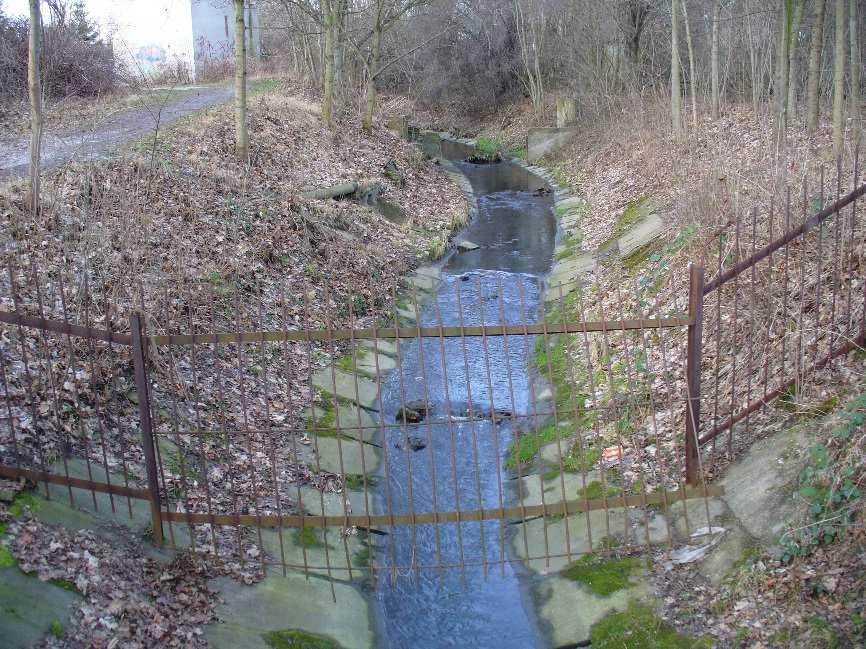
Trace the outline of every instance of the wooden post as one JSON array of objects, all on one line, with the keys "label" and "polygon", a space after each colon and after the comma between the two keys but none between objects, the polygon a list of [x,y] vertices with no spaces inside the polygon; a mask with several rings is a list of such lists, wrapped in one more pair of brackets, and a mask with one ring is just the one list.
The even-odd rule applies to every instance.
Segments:
[{"label": "wooden post", "polygon": [[134,313],[131,317],[131,328],[133,361],[141,431],[142,445],[146,468],[151,507],[153,538],[156,545],[162,546],[164,542],[161,513],[161,503],[151,417],[150,401],[146,365],[147,350],[146,348],[147,340],[143,333],[141,313]]},{"label": "wooden post", "polygon": [[700,415],[700,399],[702,340],[703,303],[705,276],[703,267],[695,264],[690,264],[689,300],[689,323],[687,337],[686,384],[687,391],[685,453],[686,467],[686,484],[695,486],[700,482],[698,434]]}]

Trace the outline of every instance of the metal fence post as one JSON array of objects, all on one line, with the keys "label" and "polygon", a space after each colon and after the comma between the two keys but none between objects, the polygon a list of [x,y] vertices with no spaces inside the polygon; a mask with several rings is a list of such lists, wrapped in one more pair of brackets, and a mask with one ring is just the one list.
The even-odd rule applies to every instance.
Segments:
[{"label": "metal fence post", "polygon": [[146,366],[147,348],[147,340],[143,333],[143,326],[141,313],[132,313],[131,318],[132,349],[136,389],[140,422],[142,445],[146,468],[151,507],[153,537],[154,541],[158,546],[162,546],[164,541],[161,514],[161,505],[151,415],[149,389]]},{"label": "metal fence post", "polygon": [[690,263],[689,302],[689,323],[687,337],[686,380],[687,399],[685,417],[686,421],[685,444],[686,484],[696,486],[700,480],[698,434],[700,415],[700,403],[702,340],[703,304],[705,277],[703,266]]}]

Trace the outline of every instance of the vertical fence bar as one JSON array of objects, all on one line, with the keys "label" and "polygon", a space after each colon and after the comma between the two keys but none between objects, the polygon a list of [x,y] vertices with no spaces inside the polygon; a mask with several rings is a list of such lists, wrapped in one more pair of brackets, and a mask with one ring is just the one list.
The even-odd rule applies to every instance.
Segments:
[{"label": "vertical fence bar", "polygon": [[699,480],[699,457],[698,432],[700,417],[700,378],[704,288],[705,276],[703,267],[695,264],[690,264],[689,301],[689,317],[691,321],[688,327],[687,338],[686,383],[687,394],[686,417],[685,461],[686,465],[686,484],[696,486]]},{"label": "vertical fence bar", "polygon": [[142,445],[146,468],[151,507],[153,539],[157,546],[162,546],[164,541],[163,534],[157,468],[156,464],[150,406],[149,389],[146,371],[146,339],[143,335],[142,317],[140,313],[132,313],[131,318],[132,352],[142,440]]}]

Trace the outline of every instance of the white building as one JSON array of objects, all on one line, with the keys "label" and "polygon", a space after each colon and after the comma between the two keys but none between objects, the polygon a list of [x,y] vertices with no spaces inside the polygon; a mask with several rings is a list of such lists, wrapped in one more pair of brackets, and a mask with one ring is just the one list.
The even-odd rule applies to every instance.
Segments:
[{"label": "white building", "polygon": [[[209,66],[223,66],[234,58],[234,39],[235,27],[233,0],[88,0],[85,4],[91,17],[99,23],[103,37],[112,39],[116,54],[128,60],[135,70],[146,76],[157,74],[162,70],[182,68],[188,71],[193,80],[200,79]],[[246,15],[248,52],[257,55],[261,53],[261,29],[258,12],[250,6]]]}]

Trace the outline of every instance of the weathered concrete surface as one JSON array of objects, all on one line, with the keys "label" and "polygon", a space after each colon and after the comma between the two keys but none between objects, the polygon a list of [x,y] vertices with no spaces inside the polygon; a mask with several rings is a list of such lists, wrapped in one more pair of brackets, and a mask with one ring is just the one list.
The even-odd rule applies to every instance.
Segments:
[{"label": "weathered concrete surface", "polygon": [[584,585],[561,577],[549,577],[540,582],[533,590],[533,596],[536,601],[540,618],[549,638],[551,647],[575,646],[586,642],[589,638],[591,627],[612,611],[625,611],[630,600],[646,598],[649,593],[649,585],[644,575],[639,575],[633,580],[633,585],[604,597],[597,595]]},{"label": "weathered concrete surface", "polygon": [[565,128],[535,128],[529,129],[527,136],[527,160],[531,163],[536,161],[548,154],[561,148],[571,141],[580,133],[580,129],[572,127]]},{"label": "weathered concrete surface", "polygon": [[394,357],[397,355],[397,343],[392,339],[381,339],[371,340],[365,339],[358,342],[359,346],[374,350],[379,353]]},{"label": "weathered concrete surface", "polygon": [[81,599],[80,594],[40,580],[36,577],[26,575],[16,566],[0,568],[0,646],[9,649],[25,649],[32,646],[48,634],[51,623],[56,622],[66,627],[76,605]]},{"label": "weathered concrete surface", "polygon": [[709,525],[725,528],[725,533],[719,544],[698,564],[699,571],[716,584],[721,582],[748,549],[759,545],[772,548],[787,529],[804,515],[805,505],[796,495],[796,481],[808,458],[808,450],[813,442],[808,424],[802,424],[757,442],[728,468],[725,477],[718,483],[726,490],[723,498],[689,501],[685,506],[679,502],[671,508],[678,534],[683,537]]},{"label": "weathered concrete surface", "polygon": [[327,437],[319,436],[312,445],[318,449],[318,459],[312,463],[322,470],[340,474],[368,474],[375,471],[378,466],[379,458],[377,447],[349,439],[342,439],[335,437]]},{"label": "weathered concrete surface", "polygon": [[212,586],[220,590],[223,601],[216,612],[220,622],[205,627],[205,636],[214,649],[269,649],[262,639],[262,634],[268,631],[295,628],[332,637],[347,649],[369,649],[373,646],[374,634],[367,602],[355,586],[339,581],[332,582],[336,604],[332,596],[332,586],[327,578],[313,575],[307,580],[301,573],[289,572],[287,576],[273,574],[253,587],[238,584],[226,577],[212,581]]},{"label": "weathered concrete surface", "polygon": [[625,234],[618,239],[617,243],[620,255],[624,257],[628,255],[636,250],[660,237],[664,230],[664,223],[660,217],[656,214],[650,214],[629,229]]},{"label": "weathered concrete surface", "polygon": [[597,261],[591,253],[580,253],[566,259],[558,261],[554,264],[548,279],[548,287],[545,293],[545,302],[549,303],[557,301],[563,296],[567,295],[579,287],[581,282],[585,280],[594,273],[597,268]]},{"label": "weathered concrete surface", "polygon": [[355,374],[328,366],[315,373],[312,379],[313,385],[327,393],[348,401],[356,403],[365,408],[372,410],[377,410],[378,385],[373,381]]}]

